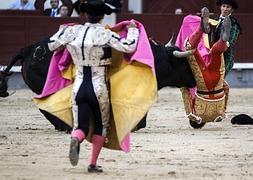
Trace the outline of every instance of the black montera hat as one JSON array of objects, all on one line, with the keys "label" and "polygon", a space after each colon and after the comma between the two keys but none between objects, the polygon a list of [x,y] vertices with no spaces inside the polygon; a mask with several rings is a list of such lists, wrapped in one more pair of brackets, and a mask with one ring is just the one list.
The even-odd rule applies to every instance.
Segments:
[{"label": "black montera hat", "polygon": [[105,4],[103,0],[89,0],[85,1],[85,2],[81,4],[80,9],[81,12],[86,13],[89,15],[96,16],[106,15],[110,15],[112,13],[112,9],[106,4]]},{"label": "black montera hat", "polygon": [[231,119],[231,123],[233,124],[246,125],[253,124],[253,119],[249,116],[245,114],[240,114],[235,116]]},{"label": "black montera hat", "polygon": [[217,0],[216,4],[219,6],[223,5],[221,4],[226,4],[232,6],[233,9],[238,9],[238,5],[236,1],[237,0]]}]

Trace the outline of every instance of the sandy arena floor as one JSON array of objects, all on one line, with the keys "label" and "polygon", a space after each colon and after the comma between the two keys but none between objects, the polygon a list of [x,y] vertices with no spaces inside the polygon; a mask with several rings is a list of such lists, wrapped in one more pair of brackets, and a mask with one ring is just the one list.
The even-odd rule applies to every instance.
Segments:
[{"label": "sandy arena floor", "polygon": [[158,100],[151,110],[148,115],[148,127],[132,134],[132,148],[131,152],[127,154],[122,152],[104,149],[98,161],[99,165],[103,166],[104,174],[91,174],[87,173],[87,165],[89,161],[91,145],[85,141],[81,146],[80,160],[78,166],[74,167],[71,166],[68,159],[69,142],[70,138],[67,133],[55,131],[53,126],[44,117],[35,106],[32,101],[33,94],[29,89],[18,90],[13,96],[6,98],[0,98],[0,180],[62,180],[101,179],[105,180],[118,179],[146,179],[159,180],[163,179],[204,180],[249,180],[253,179],[253,126],[235,126],[230,123],[230,119],[235,115],[241,113],[245,113],[253,117],[253,89],[231,89],[229,105],[227,114],[228,118],[222,122],[206,124],[202,129],[198,130],[191,128],[185,116],[183,106],[181,95],[179,89],[173,88],[165,88],[160,91]]}]

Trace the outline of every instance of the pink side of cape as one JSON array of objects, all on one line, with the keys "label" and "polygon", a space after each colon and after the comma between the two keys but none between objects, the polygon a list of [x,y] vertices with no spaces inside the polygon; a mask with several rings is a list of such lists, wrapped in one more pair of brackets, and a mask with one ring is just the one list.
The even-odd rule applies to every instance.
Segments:
[{"label": "pink side of cape", "polygon": [[126,153],[130,152],[130,136],[131,138],[130,133],[128,133],[124,138],[121,143],[121,147],[122,151],[126,152]]},{"label": "pink side of cape", "polygon": [[[180,29],[175,45],[179,47],[180,49],[185,50],[184,44],[187,37],[190,37],[191,34],[195,32],[200,25],[201,19],[199,16],[191,15],[187,15],[189,16],[184,17],[183,22]],[[204,59],[206,63],[209,62],[210,58],[209,52],[211,51],[204,45],[204,42],[203,37],[199,43],[198,48],[197,48],[200,53],[200,54]]]},{"label": "pink side of cape", "polygon": [[[142,23],[139,22],[135,20],[132,20],[136,23],[140,33],[139,38],[139,39],[136,50],[134,53],[129,56],[126,56],[126,58],[130,60],[130,63],[134,60],[138,61],[151,67],[153,71],[154,72],[155,72],[154,65],[154,58],[153,54],[149,41],[146,31]],[[121,38],[123,38],[127,36],[127,25],[129,25],[130,21],[123,21],[117,24],[113,27],[110,29],[113,31],[121,32],[120,35]]]},{"label": "pink side of cape", "polygon": [[43,90],[41,94],[35,97],[36,98],[42,98],[46,96],[50,95],[67,86],[71,84],[72,83],[71,80],[63,78],[61,73],[62,73],[63,70],[68,67],[72,60],[70,53],[68,52],[66,48],[65,49],[59,52],[54,52],[53,56],[52,56],[48,72],[47,77]]}]

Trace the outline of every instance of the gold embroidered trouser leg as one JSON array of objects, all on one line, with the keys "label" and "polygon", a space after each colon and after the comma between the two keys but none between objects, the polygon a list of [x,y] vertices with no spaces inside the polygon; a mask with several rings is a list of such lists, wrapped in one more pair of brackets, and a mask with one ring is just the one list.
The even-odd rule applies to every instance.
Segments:
[{"label": "gold embroidered trouser leg", "polygon": [[228,83],[224,80],[223,88],[225,93],[225,99],[224,112],[226,112],[227,108],[229,93],[229,87]]}]

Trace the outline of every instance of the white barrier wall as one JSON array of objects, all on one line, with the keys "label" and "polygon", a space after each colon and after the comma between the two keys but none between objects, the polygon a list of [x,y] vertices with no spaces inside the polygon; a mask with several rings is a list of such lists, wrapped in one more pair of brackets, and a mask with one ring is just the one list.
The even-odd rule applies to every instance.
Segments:
[{"label": "white barrier wall", "polygon": [[[17,0],[0,0],[0,9],[7,9],[9,6],[11,4]],[[36,1],[34,0],[29,0],[34,3]]]},{"label": "white barrier wall", "polygon": [[128,3],[128,7],[129,11],[131,11],[136,14],[141,14],[143,10],[142,0],[129,0]]},{"label": "white barrier wall", "polygon": [[[17,0],[0,0],[0,9],[7,9],[9,5],[16,1]],[[49,8],[50,6],[50,0],[47,0],[45,3],[45,8]],[[34,3],[36,1],[34,0],[29,0]],[[72,2],[75,2],[77,0],[72,0]],[[60,0],[60,6],[62,4]]]},{"label": "white barrier wall", "polygon": [[[116,14],[113,14],[109,16],[105,16],[105,18],[103,22],[104,26],[105,25],[107,24],[113,26],[111,25],[115,25],[116,21]],[[8,6],[12,3],[16,1],[17,0],[0,0],[0,9],[8,9]],[[50,0],[47,0],[45,3],[44,9],[45,8],[50,8]],[[78,15],[75,10],[73,10],[72,17],[74,17],[78,16]],[[31,0],[29,1],[35,2],[35,0]],[[77,0],[72,0],[72,2],[74,2]],[[62,4],[60,0],[60,5]]]}]

